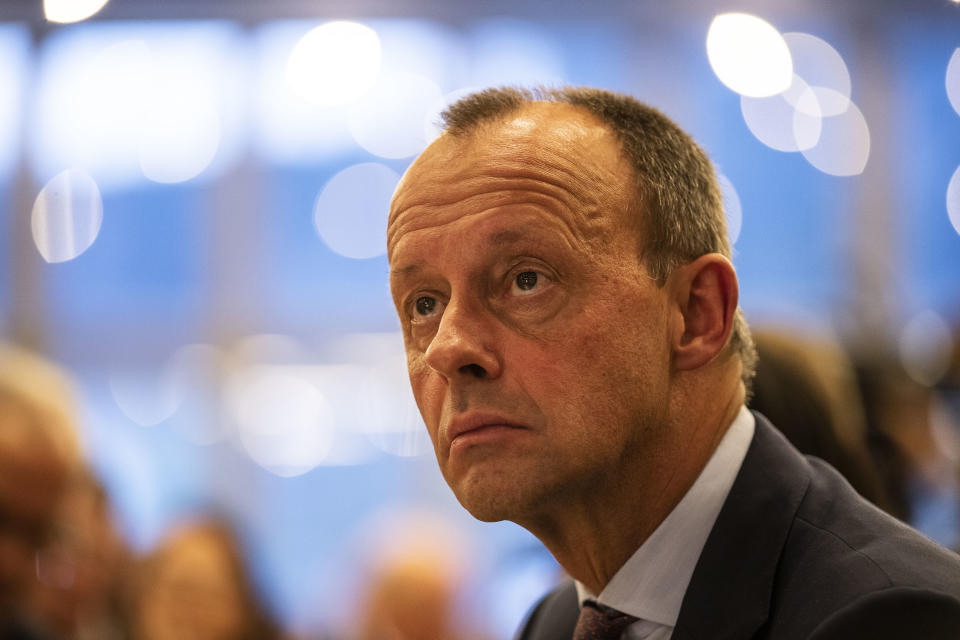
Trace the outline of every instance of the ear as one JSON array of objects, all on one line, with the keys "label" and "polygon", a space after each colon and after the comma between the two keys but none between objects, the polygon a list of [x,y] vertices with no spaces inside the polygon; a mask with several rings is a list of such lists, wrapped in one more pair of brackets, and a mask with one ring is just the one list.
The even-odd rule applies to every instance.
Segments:
[{"label": "ear", "polygon": [[672,334],[673,365],[679,370],[691,370],[704,366],[716,357],[726,345],[732,331],[734,314],[738,303],[738,284],[734,268],[727,258],[719,254],[713,253],[704,255],[690,263],[674,269],[668,280],[674,306],[673,316],[677,321]]}]

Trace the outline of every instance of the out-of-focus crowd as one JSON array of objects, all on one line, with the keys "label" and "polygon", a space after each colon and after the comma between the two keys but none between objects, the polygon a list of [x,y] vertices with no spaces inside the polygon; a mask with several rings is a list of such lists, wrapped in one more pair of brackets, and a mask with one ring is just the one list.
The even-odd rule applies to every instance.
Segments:
[{"label": "out-of-focus crowd", "polygon": [[[180,522],[146,557],[135,557],[117,531],[108,493],[87,464],[78,445],[74,388],[62,369],[26,350],[0,344],[0,640],[278,640],[290,637],[274,619],[259,594],[236,530],[222,517],[207,513]],[[454,618],[455,601],[460,584],[460,571],[450,553],[440,554],[435,543],[422,540],[384,554],[366,568],[368,579],[354,622],[335,636],[347,640],[426,640],[472,638]]]},{"label": "out-of-focus crowd", "polygon": [[[15,347],[0,345],[0,640],[268,640],[289,638],[261,599],[237,533],[224,518],[206,514],[178,525],[144,558],[132,553],[116,528],[108,494],[84,459],[79,445],[73,387],[64,371],[34,354]],[[758,331],[760,360],[751,407],[769,416],[801,451],[823,458],[838,468],[863,495],[899,518],[916,523],[937,509],[956,514],[960,453],[960,340],[948,371],[932,387],[911,379],[891,358],[861,357],[855,363],[834,340],[799,338],[794,333]],[[335,637],[347,640],[427,640],[479,638],[454,611],[463,579],[454,553],[438,554],[428,532],[379,556],[367,571],[369,579],[349,629],[340,629]],[[960,522],[945,525],[956,536]]]}]

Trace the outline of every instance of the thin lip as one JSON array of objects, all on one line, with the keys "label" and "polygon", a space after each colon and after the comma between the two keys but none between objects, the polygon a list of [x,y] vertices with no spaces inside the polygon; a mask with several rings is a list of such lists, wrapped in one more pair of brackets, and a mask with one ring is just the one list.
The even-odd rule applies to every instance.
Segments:
[{"label": "thin lip", "polygon": [[451,443],[464,434],[489,426],[504,426],[521,429],[527,427],[514,421],[499,415],[490,413],[473,413],[460,416],[452,420],[449,425],[447,430],[448,440]]}]

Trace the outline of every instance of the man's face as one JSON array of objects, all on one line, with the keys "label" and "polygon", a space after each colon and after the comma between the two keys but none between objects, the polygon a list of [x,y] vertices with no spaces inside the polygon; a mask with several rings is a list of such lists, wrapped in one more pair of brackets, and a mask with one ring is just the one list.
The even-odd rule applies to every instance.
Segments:
[{"label": "man's face", "polygon": [[413,164],[394,197],[388,231],[392,294],[402,323],[412,389],[430,434],[443,475],[462,504],[479,519],[523,521],[548,515],[550,509],[586,497],[616,481],[625,465],[640,465],[650,453],[649,438],[665,420],[670,365],[667,293],[649,277],[639,258],[636,224],[629,221],[634,189],[631,169],[620,154],[615,137],[586,113],[570,105],[537,103],[501,123],[464,138],[441,137]]}]

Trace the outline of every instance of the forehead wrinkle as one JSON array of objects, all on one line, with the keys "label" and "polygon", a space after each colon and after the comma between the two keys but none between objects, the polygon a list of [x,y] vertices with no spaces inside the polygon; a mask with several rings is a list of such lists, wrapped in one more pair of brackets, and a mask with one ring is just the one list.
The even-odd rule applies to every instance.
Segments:
[{"label": "forehead wrinkle", "polygon": [[[547,163],[536,159],[503,163],[485,167],[471,166],[451,178],[413,180],[418,197],[411,201],[409,189],[399,189],[389,217],[387,239],[388,246],[392,246],[397,235],[406,232],[410,222],[400,222],[401,217],[426,218],[447,208],[468,209],[458,214],[451,211],[450,217],[462,217],[498,207],[498,199],[515,205],[536,204],[537,200],[533,198],[527,203],[511,199],[513,193],[520,191],[539,196],[575,214],[569,220],[560,215],[556,216],[574,237],[584,241],[595,235],[595,224],[615,202],[615,196],[608,187],[613,179],[612,174],[604,179],[581,175],[572,163]],[[562,172],[563,178],[548,172],[538,171],[532,164],[549,167]],[[476,211],[470,211],[474,201],[492,200],[492,204],[487,205]],[[509,184],[494,189],[489,188],[490,177]],[[471,193],[464,198],[459,192]],[[576,186],[572,190],[569,182],[574,182]],[[582,225],[574,225],[578,218]],[[424,223],[429,227],[436,223]]]},{"label": "forehead wrinkle", "polygon": [[488,171],[491,175],[507,177],[514,176],[536,180],[552,185],[570,196],[570,200],[582,206],[591,203],[615,199],[610,187],[619,177],[616,171],[595,163],[587,163],[577,162],[582,158],[575,156],[571,159],[572,154],[542,147],[535,149],[544,152],[524,154],[516,160],[500,160]]},{"label": "forehead wrinkle", "polygon": [[[626,180],[627,186],[632,186],[635,173],[623,150],[622,142],[603,121],[580,107],[561,103],[535,102],[525,106],[519,114],[499,122],[499,136],[495,129],[486,134],[493,142],[484,155],[494,167],[520,169],[538,167],[551,171],[560,171],[567,182],[563,187],[569,191],[571,187],[582,192],[607,197],[614,195],[612,186]],[[472,142],[481,141],[486,135],[479,129],[474,135]],[[565,113],[562,118],[540,117],[555,112]]]},{"label": "forehead wrinkle", "polygon": [[[401,236],[423,229],[440,226],[481,214],[513,210],[530,206],[546,211],[552,219],[559,223],[572,238],[581,243],[587,243],[599,236],[602,229],[598,223],[600,216],[599,204],[572,207],[549,190],[534,190],[521,186],[490,191],[442,204],[430,203],[413,204],[396,213],[391,222],[387,235],[388,248],[392,251]],[[583,220],[577,225],[577,217],[558,215],[556,205],[576,211]],[[512,196],[516,192],[522,192],[530,197],[522,199]]]},{"label": "forehead wrinkle", "polygon": [[[392,218],[396,218],[415,207],[425,207],[438,208],[454,206],[487,197],[503,197],[514,192],[524,191],[546,197],[573,211],[575,211],[593,199],[581,198],[570,192],[560,180],[549,179],[530,171],[517,171],[508,173],[501,170],[491,170],[484,173],[452,180],[447,180],[429,185],[418,185],[417,189],[426,192],[408,204],[405,200],[411,199],[403,193],[393,208]],[[504,184],[490,186],[491,176]],[[463,196],[460,192],[469,192],[468,196]]]},{"label": "forehead wrinkle", "polygon": [[[517,245],[524,245],[532,241],[535,245],[545,242],[542,238],[533,237],[527,232],[513,228],[497,230],[490,234],[477,238],[477,245],[484,247],[510,248]],[[429,262],[424,260],[417,260],[410,263],[391,268],[389,274],[391,280],[399,280],[410,277],[416,277],[419,273],[430,270],[431,266]],[[571,246],[566,238],[560,235],[567,245]]]},{"label": "forehead wrinkle", "polygon": [[[445,133],[414,163],[398,187],[388,220],[387,242],[389,256],[400,235],[417,229],[436,225],[494,208],[496,203],[471,212],[470,207],[478,199],[506,199],[511,192],[524,191],[549,198],[574,215],[566,217],[553,208],[554,215],[578,241],[589,242],[599,237],[604,229],[602,217],[621,215],[630,209],[633,198],[633,172],[622,155],[621,145],[604,126],[589,122],[533,123],[521,118],[500,124],[501,138],[490,130],[477,131],[466,139],[456,139]],[[469,164],[457,166],[459,159],[479,150],[479,154]],[[490,188],[491,179],[512,183],[508,186]],[[444,216],[443,208],[453,209]]]}]

